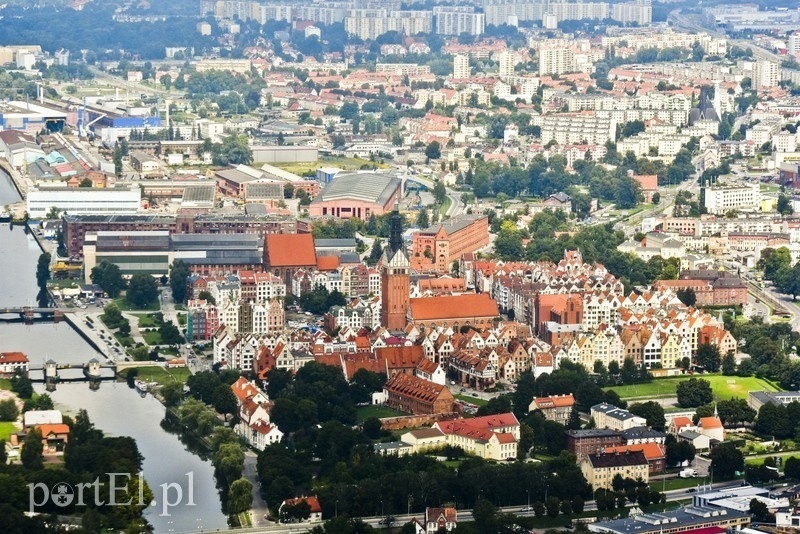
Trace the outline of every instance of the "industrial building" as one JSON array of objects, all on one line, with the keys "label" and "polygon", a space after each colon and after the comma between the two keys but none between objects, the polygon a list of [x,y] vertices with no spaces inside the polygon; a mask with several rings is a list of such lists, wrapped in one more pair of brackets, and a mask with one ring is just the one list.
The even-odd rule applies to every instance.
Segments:
[{"label": "industrial building", "polygon": [[138,187],[90,188],[49,187],[45,188],[30,188],[27,195],[27,210],[31,218],[44,218],[54,207],[59,213],[80,214],[134,214],[139,211],[141,204],[141,191]]},{"label": "industrial building", "polygon": [[36,133],[44,129],[54,132],[61,132],[67,120],[67,114],[63,112],[32,103],[17,101],[0,102],[0,130],[18,129],[32,133]]},{"label": "industrial building", "polygon": [[392,174],[369,171],[363,172],[340,172],[320,193],[312,202],[309,207],[310,217],[331,216],[342,218],[357,217],[365,221],[372,215],[380,216],[391,211],[394,202],[402,193],[402,183],[401,179]]},{"label": "industrial building", "polygon": [[90,232],[86,234],[83,250],[85,278],[86,283],[90,283],[92,269],[103,261],[118,265],[124,277],[136,274],[148,274],[159,276],[168,274],[170,264],[177,259],[189,264],[191,272],[201,275],[221,275],[245,269],[261,269],[263,251],[259,237],[253,234],[192,234],[172,235],[165,230],[130,232]]}]

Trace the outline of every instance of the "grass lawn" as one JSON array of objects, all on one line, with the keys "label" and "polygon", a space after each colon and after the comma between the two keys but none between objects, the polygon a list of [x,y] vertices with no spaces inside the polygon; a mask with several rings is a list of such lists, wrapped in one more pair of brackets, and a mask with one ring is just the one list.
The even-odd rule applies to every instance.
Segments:
[{"label": "grass lawn", "polygon": [[444,201],[440,207],[440,215],[445,216],[450,208],[452,201],[450,197],[445,197]]},{"label": "grass lawn", "polygon": [[177,315],[179,325],[181,326],[185,326],[187,322],[187,315],[182,313]]},{"label": "grass lawn", "polygon": [[344,170],[359,170],[362,166],[366,165],[370,167],[374,166],[378,168],[388,168],[388,165],[357,158],[322,156],[315,162],[291,163],[276,163],[274,166],[301,176],[311,175],[318,169],[325,166],[330,166],[337,167]]},{"label": "grass lawn", "polygon": [[382,418],[393,417],[405,415],[404,413],[385,406],[375,405],[370,405],[366,406],[361,406],[357,408],[357,418],[360,423],[371,417]]},{"label": "grass lawn", "polygon": [[157,301],[144,308],[135,307],[127,301],[125,297],[119,297],[113,301],[116,306],[122,311],[160,311],[160,305]]},{"label": "grass lawn", "polygon": [[11,389],[11,383],[10,379],[7,379],[4,378],[0,379],[0,389],[10,391]]},{"label": "grass lawn", "polygon": [[130,347],[134,345],[132,337],[128,336],[124,336],[119,333],[115,331],[114,336],[122,347]]},{"label": "grass lawn", "polygon": [[150,314],[134,314],[138,319],[138,324],[140,328],[152,328],[160,326],[156,321],[155,317]]},{"label": "grass lawn", "polygon": [[[746,377],[715,375],[695,375],[695,377],[709,381],[716,400],[728,400],[734,398],[745,398],[749,391],[757,390],[778,391],[778,387],[766,380],[754,377]],[[678,383],[692,377],[682,376],[659,379],[656,379],[649,383],[620,386],[612,386],[604,389],[613,389],[622,399],[654,397],[675,397]]]},{"label": "grass lawn", "polygon": [[145,341],[148,345],[158,345],[162,344],[162,339],[160,333],[157,331],[144,331],[146,332],[141,332],[143,337]]},{"label": "grass lawn", "polygon": [[11,433],[15,432],[19,430],[14,424],[13,422],[0,422],[0,440],[9,441]]},{"label": "grass lawn", "polygon": [[[147,382],[156,382],[160,385],[164,385],[169,383],[176,382],[185,383],[190,375],[188,368],[182,368],[168,369],[160,367],[138,367],[138,378]],[[119,374],[126,376],[127,370]]]},{"label": "grass lawn", "polygon": [[457,394],[456,393],[455,398],[479,406],[486,405],[488,401],[477,397],[473,397],[469,395]]}]

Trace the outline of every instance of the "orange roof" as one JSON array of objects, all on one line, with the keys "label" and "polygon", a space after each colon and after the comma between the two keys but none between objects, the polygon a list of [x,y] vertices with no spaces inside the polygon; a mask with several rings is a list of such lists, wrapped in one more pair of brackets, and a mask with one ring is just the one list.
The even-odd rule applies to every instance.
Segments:
[{"label": "orange roof", "polygon": [[336,270],[339,266],[339,260],[338,256],[330,255],[326,256],[321,256],[317,257],[317,269],[320,271],[332,271]]},{"label": "orange roof", "polygon": [[680,416],[673,419],[673,424],[677,430],[679,430],[684,427],[688,426],[692,426],[692,420],[689,418],[684,416]]},{"label": "orange roof", "polygon": [[376,348],[374,353],[378,359],[385,361],[388,369],[410,368],[411,369],[415,368],[424,357],[424,348],[420,345],[412,345],[410,346],[392,346]]},{"label": "orange roof", "polygon": [[641,186],[642,190],[647,191],[653,191],[657,190],[658,186],[657,181],[657,175],[634,175],[633,177]]},{"label": "orange roof", "polygon": [[615,446],[604,448],[604,454],[615,453],[635,452],[639,451],[643,452],[648,461],[656,460],[664,458],[666,453],[666,449],[663,445],[658,443],[649,442],[647,443]]},{"label": "orange roof", "polygon": [[283,504],[286,505],[293,506],[300,503],[300,502],[305,501],[310,507],[310,513],[321,513],[322,509],[318,500],[318,499],[315,495],[310,497],[303,497],[285,500]]},{"label": "orange roof", "polygon": [[20,352],[2,352],[0,355],[0,364],[19,363],[28,363],[29,361],[25,354]]},{"label": "orange roof", "polygon": [[313,266],[317,266],[317,261],[312,234],[268,234],[265,238],[265,257],[268,267],[290,267]]},{"label": "orange roof", "polygon": [[539,409],[566,407],[571,407],[576,403],[572,394],[566,394],[564,395],[559,395],[544,397],[539,397],[533,399]]},{"label": "orange roof", "polygon": [[489,317],[495,317],[499,315],[499,311],[496,302],[484,293],[479,294],[468,294],[452,296],[440,296],[416,298],[410,299],[411,315],[414,321],[422,321],[458,318]]},{"label": "orange roof", "polygon": [[707,429],[714,428],[722,428],[721,420],[717,417],[711,416],[713,417],[703,417],[699,419],[699,427]]},{"label": "orange roof", "polygon": [[52,434],[69,434],[70,432],[69,426],[66,424],[42,424],[35,427],[40,430],[42,437],[46,437]]}]

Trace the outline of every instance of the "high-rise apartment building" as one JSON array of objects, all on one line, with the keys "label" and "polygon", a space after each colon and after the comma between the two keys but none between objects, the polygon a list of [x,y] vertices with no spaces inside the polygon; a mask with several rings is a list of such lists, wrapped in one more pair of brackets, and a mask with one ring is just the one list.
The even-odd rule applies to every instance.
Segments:
[{"label": "high-rise apartment building", "polygon": [[435,6],[433,12],[436,22],[435,30],[437,34],[444,35],[458,35],[465,33],[472,35],[479,35],[484,33],[485,25],[485,15],[482,13],[475,13],[473,6]]},{"label": "high-rise apartment building", "polygon": [[453,77],[457,79],[469,78],[470,76],[469,56],[464,54],[459,54],[454,57]]}]

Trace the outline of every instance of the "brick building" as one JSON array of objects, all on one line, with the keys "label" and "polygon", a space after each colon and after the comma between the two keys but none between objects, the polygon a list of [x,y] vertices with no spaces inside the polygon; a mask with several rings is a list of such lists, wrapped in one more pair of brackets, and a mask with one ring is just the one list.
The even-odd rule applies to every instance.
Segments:
[{"label": "brick building", "polygon": [[640,451],[644,454],[648,463],[649,475],[664,473],[666,466],[666,448],[663,444],[650,442],[648,443],[608,447],[604,449],[604,454],[613,454]]},{"label": "brick building", "polygon": [[454,397],[447,387],[418,377],[412,374],[397,373],[385,384],[384,389],[387,396],[387,406],[403,412],[416,415],[421,414],[431,414],[451,412],[455,401]]},{"label": "brick building", "polygon": [[271,234],[266,236],[264,243],[264,265],[265,269],[282,280],[286,286],[291,286],[293,275],[300,269],[309,269],[317,267],[317,261],[312,234]]},{"label": "brick building", "polygon": [[464,295],[426,297],[410,299],[408,322],[423,327],[445,326],[457,329],[461,326],[473,326],[477,328],[484,328],[491,327],[494,320],[500,315],[496,302],[486,294],[462,294]]},{"label": "brick building", "polygon": [[717,306],[744,305],[747,300],[747,286],[739,277],[734,274],[723,271],[709,270],[693,270],[689,271],[682,271],[678,280],[658,280],[654,285],[657,290],[670,289],[676,292],[682,289],[693,289],[697,298],[695,306]]},{"label": "brick building", "polygon": [[477,251],[489,244],[488,215],[460,215],[429,227],[414,234],[412,244],[412,256],[414,260],[423,261],[427,258],[437,272],[449,272],[453,261],[459,260],[463,255]]},{"label": "brick building", "polygon": [[571,453],[579,457],[583,455],[598,453],[605,448],[624,444],[623,436],[620,432],[609,429],[584,429],[580,430],[570,430],[566,432],[567,444],[567,450]]}]

